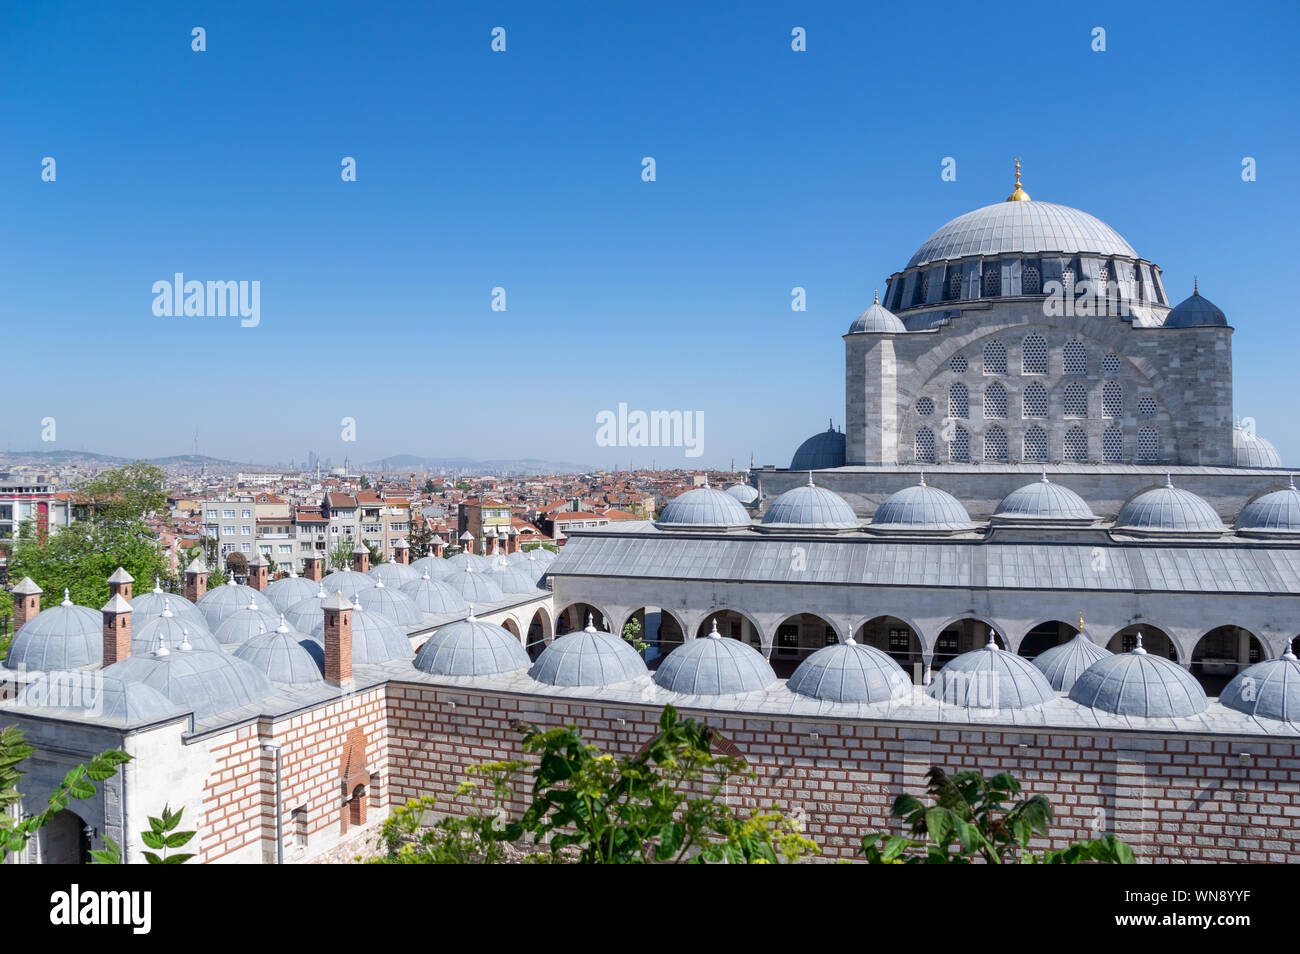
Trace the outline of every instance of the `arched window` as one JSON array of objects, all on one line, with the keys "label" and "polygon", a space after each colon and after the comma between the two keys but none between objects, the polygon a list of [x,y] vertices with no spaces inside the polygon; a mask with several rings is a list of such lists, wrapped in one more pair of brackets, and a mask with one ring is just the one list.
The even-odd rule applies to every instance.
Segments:
[{"label": "arched window", "polygon": [[965,356],[959,354],[954,356],[950,359],[949,366],[950,371],[955,374],[965,374],[967,370],[968,366],[967,360]]},{"label": "arched window", "polygon": [[1005,387],[999,382],[995,381],[991,383],[985,391],[984,400],[984,418],[989,419],[1005,419],[1007,415],[1007,393]]},{"label": "arched window", "polygon": [[1123,394],[1121,385],[1115,381],[1108,381],[1103,385],[1102,402],[1102,417],[1106,419],[1115,419],[1122,417]]},{"label": "arched window", "polygon": [[949,417],[965,419],[969,416],[969,400],[968,391],[965,385],[961,383],[955,383],[950,387],[949,398]]},{"label": "arched window", "polygon": [[1001,295],[1001,268],[999,262],[984,262],[982,273],[982,297],[996,297]]},{"label": "arched window", "polygon": [[1023,411],[1022,416],[1026,418],[1046,418],[1048,413],[1048,398],[1046,388],[1041,384],[1035,382],[1026,387],[1023,396]]},{"label": "arched window", "polygon": [[1069,375],[1083,375],[1087,373],[1087,364],[1086,353],[1083,343],[1077,340],[1073,340],[1066,343],[1064,350],[1064,374]]},{"label": "arched window", "polygon": [[1068,296],[1073,297],[1073,293],[1075,281],[1075,271],[1072,265],[1066,265],[1062,271],[1062,284],[1064,292]]},{"label": "arched window", "polygon": [[1103,457],[1106,462],[1111,463],[1122,461],[1123,453],[1123,444],[1122,433],[1119,428],[1109,427],[1103,433]]},{"label": "arched window", "polygon": [[1117,354],[1112,353],[1106,355],[1103,359],[1103,372],[1109,376],[1118,375],[1120,368],[1120,360]]},{"label": "arched window", "polygon": [[1022,365],[1022,374],[1047,374],[1047,347],[1045,339],[1040,335],[1034,334],[1026,337],[1023,342]]},{"label": "arched window", "polygon": [[989,428],[984,434],[984,457],[985,461],[1004,462],[1008,461],[1008,441],[1006,432],[996,425]]},{"label": "arched window", "polygon": [[960,266],[956,266],[950,273],[948,278],[947,295],[948,300],[956,300],[961,298],[962,286],[962,270]]},{"label": "arched window", "polygon": [[1153,397],[1149,395],[1145,395],[1138,399],[1137,405],[1139,414],[1145,417],[1150,417],[1155,416],[1158,410],[1157,403]]},{"label": "arched window", "polygon": [[1022,295],[1036,295],[1041,293],[1041,273],[1037,262],[1027,262],[1023,265],[1022,274]]},{"label": "arched window", "polygon": [[1066,433],[1064,440],[1064,459],[1073,462],[1086,462],[1088,458],[1088,441],[1085,432],[1077,426],[1069,429]]},{"label": "arched window", "polygon": [[917,430],[915,438],[915,458],[917,462],[930,463],[935,463],[935,439],[933,431],[927,427],[922,427]]},{"label": "arched window", "polygon": [[1087,393],[1083,385],[1076,382],[1067,385],[1064,391],[1063,404],[1064,416],[1068,418],[1087,418]]},{"label": "arched window", "polygon": [[918,414],[922,416],[929,416],[933,414],[935,408],[934,401],[928,397],[920,397],[916,403],[916,409]]},{"label": "arched window", "polygon": [[1045,462],[1047,458],[1047,437],[1045,432],[1041,427],[1032,426],[1025,432],[1023,460],[1033,462]]},{"label": "arched window", "polygon": [[1001,340],[995,339],[987,342],[984,347],[983,358],[983,373],[986,375],[1003,374],[1007,373],[1007,356],[1005,344]]},{"label": "arched window", "polygon": [[1138,429],[1137,444],[1137,460],[1149,461],[1158,459],[1159,447],[1158,436],[1155,428],[1148,426],[1143,426]]},{"label": "arched window", "polygon": [[970,462],[970,434],[964,427],[956,426],[949,444],[949,457],[952,462]]}]

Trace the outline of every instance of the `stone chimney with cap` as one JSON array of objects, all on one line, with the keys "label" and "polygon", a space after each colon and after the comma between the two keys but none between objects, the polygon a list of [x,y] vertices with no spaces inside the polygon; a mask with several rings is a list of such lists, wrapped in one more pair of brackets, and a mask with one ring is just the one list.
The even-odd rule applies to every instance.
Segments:
[{"label": "stone chimney with cap", "polygon": [[438,558],[442,558],[445,547],[445,540],[439,535],[435,534],[433,538],[432,544],[434,552],[434,556]]},{"label": "stone chimney with cap", "polygon": [[248,585],[259,592],[264,590],[268,584],[269,570],[270,564],[265,555],[259,551],[248,563]]},{"label": "stone chimney with cap", "polygon": [[352,684],[352,616],[355,606],[345,598],[340,590],[336,591],[321,604],[324,612],[324,636],[325,680],[332,685],[342,688],[350,688]]},{"label": "stone chimney with cap", "polygon": [[304,556],[304,574],[307,579],[317,582],[321,581],[323,576],[323,557],[316,555]]},{"label": "stone chimney with cap", "polygon": [[41,601],[42,589],[29,577],[24,577],[16,587],[12,590],[14,631],[15,633],[28,621],[41,612]]},{"label": "stone chimney with cap", "polygon": [[394,545],[394,561],[399,564],[404,565],[409,565],[410,561],[410,550],[408,542],[404,539],[398,539]]},{"label": "stone chimney with cap", "polygon": [[363,540],[358,540],[354,548],[353,552],[352,571],[360,573],[368,573],[370,566],[370,552]]},{"label": "stone chimney with cap", "polygon": [[129,657],[131,653],[131,620],[132,608],[129,602],[118,592],[114,592],[102,609],[103,658],[102,665],[106,667]]},{"label": "stone chimney with cap", "polygon": [[120,565],[108,579],[111,594],[120,596],[129,603],[133,596],[133,577]]},{"label": "stone chimney with cap", "polygon": [[462,552],[473,554],[475,549],[474,544],[474,536],[467,530],[460,535],[458,539],[461,545]]},{"label": "stone chimney with cap", "polygon": [[184,597],[192,603],[196,603],[206,594],[209,571],[201,558],[196,557],[185,570],[184,591]]}]

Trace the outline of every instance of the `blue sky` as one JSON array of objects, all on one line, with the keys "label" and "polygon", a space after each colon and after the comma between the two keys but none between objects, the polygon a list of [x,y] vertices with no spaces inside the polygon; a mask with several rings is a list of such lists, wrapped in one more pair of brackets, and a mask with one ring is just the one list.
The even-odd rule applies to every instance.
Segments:
[{"label": "blue sky", "polygon": [[[10,450],[41,448],[41,419],[56,418],[58,446],[145,457],[190,451],[197,427],[201,452],[239,460],[302,461],[307,453],[367,460],[398,453],[670,465],[787,462],[798,441],[844,415],[842,334],[883,283],[942,222],[1007,195],[1017,154],[1031,195],[1095,213],[1161,267],[1175,301],[1191,291],[1192,275],[1234,325],[1236,407],[1292,461],[1300,461],[1293,383],[1297,224],[1297,5],[1146,4],[998,7],[981,4],[603,4],[9,4],[0,16],[0,318],[9,350],[0,438]],[[597,448],[595,415],[618,406],[703,412],[705,453]],[[188,279],[261,281],[261,323],[154,316],[151,286],[180,270]],[[1241,157],[1257,159],[1258,181],[1241,182]],[[807,29],[807,53],[789,49],[792,27]],[[794,285],[807,288],[807,312],[790,311]],[[957,181],[940,181],[942,157],[957,158]],[[343,156],[356,157],[357,182],[340,181]],[[1107,29],[1107,52],[1090,50],[1092,27]],[[643,156],[656,158],[657,182],[641,181]],[[191,51],[192,27],[205,27],[207,52]],[[56,158],[57,181],[40,181],[44,156]],[[489,49],[495,26],[506,28],[506,53]],[[356,442],[341,441],[342,417],[356,419]],[[506,288],[506,312],[490,310],[495,286]]]}]

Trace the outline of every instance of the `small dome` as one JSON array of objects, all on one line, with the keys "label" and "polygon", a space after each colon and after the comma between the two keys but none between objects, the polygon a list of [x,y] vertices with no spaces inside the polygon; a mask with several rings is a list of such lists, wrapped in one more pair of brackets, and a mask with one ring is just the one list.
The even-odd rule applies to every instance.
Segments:
[{"label": "small dome", "polygon": [[912,693],[912,682],[896,661],[884,652],[873,647],[859,644],[850,638],[847,642],[830,645],[817,650],[800,664],[786,683],[791,692],[829,702],[866,704],[904,700]]},{"label": "small dome", "polygon": [[1238,532],[1253,535],[1287,535],[1300,534],[1300,494],[1292,480],[1288,488],[1263,494],[1246,505],[1239,514],[1236,526]]},{"label": "small dome", "polygon": [[351,570],[339,570],[326,575],[321,582],[327,592],[332,593],[337,590],[350,597],[374,585],[376,578]]},{"label": "small dome", "polygon": [[525,560],[534,560],[544,565],[548,565],[556,559],[558,555],[556,552],[544,546],[538,545],[529,549],[518,551]]},{"label": "small dome", "polygon": [[759,496],[757,489],[746,483],[737,483],[726,489],[725,492],[733,497],[744,506],[750,505],[757,501]]},{"label": "small dome", "polygon": [[155,689],[141,683],[124,681],[120,676],[100,672],[95,675],[94,700],[98,705],[95,709],[62,707],[57,702],[69,701],[65,687],[78,685],[74,680],[85,676],[69,672],[50,673],[50,684],[46,684],[40,676],[23,688],[16,701],[16,705],[41,711],[45,714],[56,717],[63,715],[73,718],[92,716],[96,722],[121,726],[157,723],[183,715],[185,711]]},{"label": "small dome", "polygon": [[431,555],[414,560],[410,566],[416,573],[418,578],[427,572],[431,579],[437,580],[445,578],[452,569],[447,559]]},{"label": "small dome", "polygon": [[859,522],[851,506],[842,498],[828,489],[814,486],[810,472],[808,484],[795,487],[779,496],[771,505],[762,519],[763,526],[773,529],[814,529],[837,530],[855,529]]},{"label": "small dome", "polygon": [[1229,708],[1257,717],[1300,724],[1300,664],[1290,645],[1281,657],[1259,662],[1240,672],[1224,689],[1219,698],[1220,703]]},{"label": "small dome", "polygon": [[233,656],[246,662],[265,675],[274,683],[293,685],[309,684],[323,681],[323,671],[316,659],[316,654],[303,645],[304,641],[311,642],[305,636],[290,629],[283,617],[277,631],[254,636],[234,651]]},{"label": "small dome", "polygon": [[236,583],[232,576],[226,584],[209,590],[196,604],[204,616],[209,630],[214,633],[229,615],[247,607],[251,601],[260,598],[258,591],[248,586]]},{"label": "small dome", "polygon": [[542,653],[529,670],[529,675],[538,682],[559,687],[595,687],[625,682],[645,675],[648,671],[642,658],[624,639],[609,632],[597,631],[589,618],[586,629],[558,637]]},{"label": "small dome", "polygon": [[1234,426],[1233,435],[1234,461],[1237,467],[1264,468],[1279,468],[1283,467],[1279,452],[1270,442],[1259,435],[1239,426]]},{"label": "small dome", "polygon": [[301,600],[314,596],[318,589],[318,582],[306,578],[293,575],[269,583],[263,592],[266,599],[277,612],[284,612]]},{"label": "small dome", "polygon": [[323,625],[323,604],[328,595],[318,581],[318,588],[316,593],[293,604],[285,613],[287,621],[291,627],[301,633],[309,634],[315,631],[317,627]]},{"label": "small dome", "polygon": [[1207,299],[1199,295],[1199,291],[1194,288],[1194,293],[1171,310],[1166,317],[1163,326],[1167,328],[1181,328],[1211,326],[1227,326],[1228,322],[1224,312]]},{"label": "small dome", "polygon": [[1103,657],[1078,676],[1069,694],[1069,699],[1081,705],[1120,715],[1153,718],[1190,716],[1204,711],[1207,706],[1206,695],[1196,679],[1184,668],[1166,658],[1151,655],[1142,647],[1140,634],[1137,648],[1131,652]]},{"label": "small dome", "polygon": [[161,616],[165,609],[169,609],[174,616],[203,627],[206,632],[211,630],[201,609],[180,594],[164,592],[157,580],[155,588],[149,592],[135,594],[131,600],[133,628],[140,626],[146,619]]},{"label": "small dome", "polygon": [[20,627],[12,640],[7,655],[0,664],[11,670],[44,671],[77,669],[102,663],[103,641],[102,615],[90,609],[72,604],[65,591],[63,604],[43,610]]},{"label": "small dome", "polygon": [[501,626],[470,618],[452,623],[437,630],[421,648],[416,656],[414,664],[416,668],[430,674],[448,676],[484,676],[516,671],[529,668],[531,660],[518,639]]},{"label": "small dome", "polygon": [[856,318],[851,325],[848,333],[906,333],[907,329],[903,322],[894,314],[879,304],[878,295],[873,305]]},{"label": "small dome", "polygon": [[816,434],[804,441],[797,449],[792,459],[789,469],[799,471],[829,469],[846,465],[846,439],[844,433],[836,430],[831,426],[827,431]]},{"label": "small dome", "polygon": [[398,588],[388,586],[381,580],[377,580],[376,585],[360,594],[362,604],[371,612],[380,613],[402,626],[410,626],[423,622],[423,612],[413,599]]},{"label": "small dome", "polygon": [[1226,529],[1213,507],[1202,498],[1188,491],[1174,487],[1168,476],[1165,485],[1139,493],[1123,506],[1114,524],[1114,530],[1143,533],[1223,533]]},{"label": "small dome", "polygon": [[777,678],[767,660],[754,648],[737,639],[721,637],[715,619],[711,634],[704,637],[687,640],[664,658],[654,676],[654,681],[663,688],[686,695],[711,696],[736,694],[760,691],[771,685]]},{"label": "small dome", "polygon": [[493,582],[507,595],[537,595],[538,585],[538,579],[525,567],[507,563],[496,567],[488,574],[488,578]]},{"label": "small dome", "polygon": [[[411,659],[412,653],[409,638],[396,622],[378,613],[366,611],[361,603],[354,601],[351,618],[353,662],[359,664],[381,664],[393,661]],[[324,622],[322,613],[322,620],[311,634],[311,639],[320,645],[324,645]],[[358,598],[365,599],[364,593]]]},{"label": "small dome", "polygon": [[1049,521],[1094,522],[1097,518],[1083,498],[1067,487],[1050,482],[1045,473],[1040,480],[1018,488],[1005,497],[994,514],[994,520],[1025,522]]},{"label": "small dome", "polygon": [[688,491],[672,499],[663,510],[656,525],[665,528],[747,527],[751,525],[751,518],[749,514],[735,497],[706,485]]},{"label": "small dome", "polygon": [[280,621],[268,602],[258,599],[253,599],[242,609],[230,614],[214,633],[216,640],[223,645],[231,645],[245,642],[254,636],[275,631]]},{"label": "small dome", "polygon": [[468,603],[459,593],[442,580],[432,579],[426,575],[415,581],[406,584],[401,588],[403,593],[411,598],[421,612],[437,615],[462,615],[468,613]]},{"label": "small dome", "polygon": [[369,576],[384,583],[388,587],[397,588],[406,583],[420,578],[422,571],[416,570],[409,565],[387,561],[371,568],[368,573]]},{"label": "small dome", "polygon": [[918,485],[904,488],[889,496],[876,511],[869,526],[873,530],[921,531],[944,531],[951,532],[969,530],[974,526],[967,511],[957,499],[947,492],[927,485],[923,474]]},{"label": "small dome", "polygon": [[171,650],[164,654],[134,655],[103,669],[105,677],[118,677],[124,682],[144,684],[160,692],[184,711],[191,711],[200,719],[228,710],[257,703],[275,693],[275,688],[267,677],[247,663],[221,652],[197,650]]},{"label": "small dome", "polygon": [[168,607],[160,615],[143,621],[135,619],[133,612],[131,648],[132,655],[149,655],[162,646],[169,650],[177,650],[186,642],[194,650],[219,651],[222,645],[204,624],[173,615]]},{"label": "small dome", "polygon": [[1075,637],[1065,643],[1049,648],[1031,661],[1042,672],[1053,689],[1058,692],[1069,692],[1080,675],[1094,663],[1111,655],[1110,651],[1094,642],[1082,629]]},{"label": "small dome", "polygon": [[482,571],[466,562],[459,570],[449,575],[444,582],[463,598],[467,603],[482,604],[498,602],[504,599],[504,594],[493,580],[490,573]]},{"label": "small dome", "polygon": [[487,556],[463,552],[448,559],[449,571],[445,578],[451,578],[458,573],[463,573],[466,565],[471,566],[477,572],[482,572],[490,569],[491,561]]},{"label": "small dome", "polygon": [[1036,706],[1055,698],[1055,693],[1045,677],[1030,661],[1016,654],[999,648],[991,638],[989,644],[982,648],[961,654],[946,664],[934,677],[928,694],[944,703],[969,708],[1000,709],[1018,709]]}]

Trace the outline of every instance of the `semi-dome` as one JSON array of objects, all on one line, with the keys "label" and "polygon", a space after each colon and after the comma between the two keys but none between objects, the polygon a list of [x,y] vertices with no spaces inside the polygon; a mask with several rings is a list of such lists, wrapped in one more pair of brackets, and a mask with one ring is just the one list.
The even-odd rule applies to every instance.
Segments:
[{"label": "semi-dome", "polygon": [[[360,602],[354,601],[351,617],[353,662],[359,664],[379,664],[411,658],[412,654],[409,638],[400,626],[380,613],[367,611]],[[324,641],[324,621],[322,615],[322,622],[311,632],[311,640],[323,646]],[[362,593],[358,599],[364,600],[367,594]]]},{"label": "semi-dome", "polygon": [[532,662],[518,639],[503,627],[476,619],[472,617],[452,623],[439,629],[424,644],[416,656],[414,664],[417,669],[434,675],[453,676],[484,676],[516,671],[528,668]]},{"label": "semi-dome", "polygon": [[0,664],[11,670],[44,671],[77,669],[102,663],[103,629],[102,615],[87,608],[73,604],[65,591],[64,601],[59,605],[43,610],[20,627],[11,641],[7,655]]},{"label": "semi-dome", "polygon": [[686,695],[711,696],[736,694],[760,691],[771,685],[777,678],[769,663],[756,649],[737,639],[721,637],[714,619],[712,632],[705,637],[688,640],[667,655],[655,673],[654,680],[662,688]]},{"label": "semi-dome", "polygon": [[851,506],[841,497],[828,489],[814,485],[810,471],[808,484],[795,487],[779,496],[769,507],[762,520],[763,526],[772,529],[846,530],[857,528],[859,521]]},{"label": "semi-dome", "polygon": [[794,693],[829,702],[866,704],[904,700],[912,692],[912,682],[895,660],[879,649],[860,644],[851,638],[845,642],[829,645],[818,650],[804,660],[787,681],[787,688]]},{"label": "semi-dome", "polygon": [[259,592],[251,587],[239,584],[231,577],[226,584],[212,589],[199,599],[196,605],[203,614],[210,631],[215,632],[228,616],[248,606],[249,602],[256,599],[260,596]]},{"label": "semi-dome", "polygon": [[1265,493],[1246,505],[1239,514],[1235,529],[1240,533],[1251,535],[1274,535],[1287,536],[1300,534],[1300,494],[1292,479],[1286,489]]},{"label": "semi-dome", "polygon": [[1016,709],[1036,706],[1055,698],[1055,692],[1043,674],[1028,660],[1016,654],[999,648],[991,635],[989,643],[983,648],[961,654],[949,662],[936,674],[928,692],[932,697],[945,703],[967,708]]},{"label": "semi-dome", "polygon": [[846,464],[846,438],[844,432],[835,430],[832,425],[828,430],[814,435],[803,442],[796,450],[791,461],[789,470],[817,470],[841,467]]},{"label": "semi-dome", "polygon": [[444,582],[469,603],[480,604],[498,602],[504,599],[504,594],[491,577],[490,573],[481,571],[469,563],[464,563],[460,569],[447,577]]},{"label": "semi-dome", "polygon": [[458,592],[442,580],[430,578],[427,573],[419,579],[403,586],[401,591],[410,598],[421,612],[437,615],[464,614],[468,612],[468,603]]},{"label": "semi-dome", "polygon": [[316,654],[302,644],[310,639],[291,629],[282,617],[281,622],[275,631],[254,636],[234,651],[233,656],[246,662],[265,675],[274,683],[290,685],[312,684],[323,680],[323,671],[317,660]]},{"label": "semi-dome", "polygon": [[342,592],[349,597],[374,585],[376,578],[353,570],[339,570],[326,575],[321,582],[326,591],[332,593],[337,590]]},{"label": "semi-dome", "polygon": [[1040,480],[1018,488],[1004,498],[994,513],[994,519],[998,521],[1017,522],[1064,521],[1084,523],[1090,523],[1098,519],[1083,498],[1068,487],[1050,482],[1045,473]]},{"label": "semi-dome", "polygon": [[1264,468],[1281,468],[1283,465],[1278,451],[1268,440],[1250,430],[1237,425],[1233,430],[1234,463],[1239,467]]},{"label": "semi-dome", "polygon": [[1214,508],[1205,500],[1193,493],[1173,486],[1171,480],[1167,475],[1165,485],[1141,492],[1125,503],[1115,521],[1114,530],[1143,533],[1223,533],[1226,529]]},{"label": "semi-dome", "polygon": [[405,583],[420,578],[421,571],[413,569],[410,565],[390,561],[386,561],[375,566],[370,569],[368,575],[390,587],[394,588],[399,587]]},{"label": "semi-dome", "polygon": [[1300,662],[1289,644],[1281,657],[1259,662],[1240,672],[1224,689],[1219,698],[1220,703],[1229,708],[1257,717],[1295,723],[1300,723]]},{"label": "semi-dome", "polygon": [[72,680],[85,677],[69,672],[55,672],[40,675],[22,689],[15,702],[18,706],[40,710],[45,714],[56,717],[82,718],[91,714],[96,722],[120,726],[156,723],[183,715],[185,711],[155,689],[142,683],[128,681],[104,671],[97,674],[95,687],[97,708],[92,714],[85,709],[61,706],[57,703],[69,701],[66,686],[79,684]]},{"label": "semi-dome", "polygon": [[318,590],[318,582],[292,574],[289,576],[269,583],[263,592],[269,603],[279,612],[283,612],[301,600],[313,596]]},{"label": "semi-dome", "polygon": [[386,585],[383,580],[377,580],[374,586],[360,594],[361,600],[366,609],[386,616],[402,626],[414,625],[423,622],[423,612],[413,599],[396,587]]},{"label": "semi-dome", "polygon": [[254,636],[275,631],[279,623],[279,619],[268,602],[252,598],[245,607],[229,615],[214,632],[215,640],[224,645],[232,645],[245,642]]},{"label": "semi-dome", "polygon": [[922,475],[919,484],[901,489],[888,497],[877,509],[868,528],[874,530],[921,531],[939,531],[952,532],[970,530],[974,526],[964,506],[952,495],[938,488],[929,486]]},{"label": "semi-dome", "polygon": [[1197,681],[1186,669],[1168,659],[1150,654],[1142,647],[1140,634],[1137,647],[1131,652],[1112,655],[1099,660],[1077,677],[1068,698],[1081,705],[1120,715],[1153,718],[1190,716],[1204,711],[1208,703],[1205,693]]},{"label": "semi-dome", "polygon": [[173,649],[166,652],[131,656],[103,669],[106,678],[112,676],[127,682],[144,684],[160,692],[179,707],[201,719],[223,711],[255,704],[274,693],[276,689],[267,677],[244,661],[221,652]]},{"label": "semi-dome", "polygon": [[709,487],[706,482],[704,486],[692,489],[672,499],[665,507],[656,525],[662,527],[690,528],[747,527],[751,525],[751,516],[734,497],[722,491]]},{"label": "semi-dome", "polygon": [[416,560],[411,563],[411,567],[417,574],[417,578],[427,572],[431,578],[436,580],[445,578],[452,569],[448,559],[431,555]]},{"label": "semi-dome", "polygon": [[219,651],[222,645],[204,624],[172,614],[170,607],[166,606],[160,615],[144,620],[132,619],[131,654],[136,655],[148,655],[161,647],[174,651],[187,643],[194,650]]},{"label": "semi-dome", "polygon": [[1047,649],[1032,660],[1035,667],[1041,671],[1056,692],[1069,692],[1080,675],[1094,663],[1111,655],[1110,651],[1093,641],[1083,627],[1081,617],[1080,631],[1074,638],[1062,644]]},{"label": "semi-dome", "polygon": [[160,581],[156,579],[154,590],[133,595],[131,600],[133,627],[141,625],[145,619],[160,616],[166,610],[170,610],[174,616],[201,627],[206,631],[210,631],[206,618],[201,610],[193,603],[179,594],[166,592],[161,588]]},{"label": "semi-dome", "polygon": [[877,293],[873,305],[856,318],[851,325],[848,333],[905,333],[907,329],[903,322],[894,314],[880,304]]},{"label": "semi-dome", "polygon": [[541,654],[529,671],[529,675],[538,682],[559,687],[596,687],[624,682],[644,676],[648,671],[642,658],[624,639],[609,632],[596,630],[589,616],[586,628],[557,638]]},{"label": "semi-dome", "polygon": [[1193,294],[1173,308],[1165,318],[1163,326],[1167,328],[1182,328],[1212,326],[1227,326],[1228,322],[1224,312],[1207,299],[1199,295],[1198,289],[1194,287]]},{"label": "semi-dome", "polygon": [[951,220],[934,232],[908,261],[907,268],[974,256],[991,256],[1013,253],[1056,253],[1065,255],[1086,254],[1108,257],[1137,258],[1137,253],[1119,233],[1099,219],[1076,208],[1045,202],[1026,199],[1022,201],[1005,201],[974,210]]},{"label": "semi-dome", "polygon": [[744,506],[750,505],[757,501],[759,496],[757,489],[746,483],[737,483],[726,489],[725,492],[733,497]]}]

